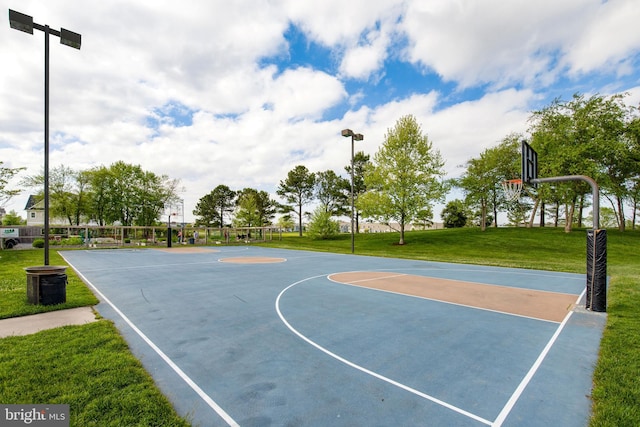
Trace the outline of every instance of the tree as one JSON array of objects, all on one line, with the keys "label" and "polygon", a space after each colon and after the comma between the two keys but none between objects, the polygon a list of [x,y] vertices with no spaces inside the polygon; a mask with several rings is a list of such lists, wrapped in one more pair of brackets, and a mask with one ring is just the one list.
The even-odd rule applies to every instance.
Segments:
[{"label": "tree", "polygon": [[464,205],[461,200],[454,200],[447,203],[447,204],[441,213],[445,228],[455,228],[464,227],[466,224],[467,218]]},{"label": "tree", "polygon": [[[79,225],[90,217],[90,205],[89,176],[87,172],[73,170],[72,168],[63,165],[59,165],[51,169],[49,175],[50,205],[49,204],[50,213],[53,217],[64,218],[71,225]],[[43,197],[44,191],[44,171],[40,175],[26,177],[22,181],[22,185],[38,189],[38,196]]]},{"label": "tree", "polygon": [[125,226],[136,225],[146,226],[153,225],[160,217],[167,203],[174,203],[178,200],[179,180],[170,179],[165,175],[159,176],[151,172],[145,171],[138,165],[132,165],[119,161],[108,167],[101,166],[87,172],[91,191],[91,216],[101,225],[117,222]]},{"label": "tree", "polygon": [[140,195],[140,209],[134,220],[134,225],[145,226],[152,225],[161,218],[167,204],[172,203],[176,205],[185,203],[179,197],[179,193],[184,191],[179,179],[172,179],[165,175],[157,175],[149,171],[145,171],[142,177],[141,187],[142,191]]},{"label": "tree", "polygon": [[427,208],[419,210],[416,214],[415,219],[415,223],[422,227],[423,231],[424,230],[433,226],[433,213],[431,207],[427,207]]},{"label": "tree", "polygon": [[[354,174],[353,178],[354,182],[354,203],[356,208],[355,211],[355,232],[359,234],[359,224],[360,212],[357,208],[357,200],[360,195],[366,192],[366,187],[364,178],[367,168],[371,165],[370,160],[370,156],[361,151],[355,153],[353,161],[354,169]],[[350,164],[344,167],[350,177],[351,175],[351,166]],[[349,194],[350,197],[351,186],[350,181],[348,181],[346,190]]]},{"label": "tree", "polygon": [[246,188],[237,193],[235,222],[236,226],[255,227],[269,225],[274,217],[277,205],[275,201],[270,199],[269,194],[265,191],[261,191],[251,188]]},{"label": "tree", "polygon": [[298,216],[299,224],[299,236],[302,236],[302,226],[303,214],[302,207],[314,199],[315,174],[310,172],[304,165],[298,165],[288,173],[287,177],[284,181],[280,181],[277,193],[279,196],[284,197],[290,208]]},{"label": "tree", "polygon": [[320,205],[316,208],[311,217],[308,227],[308,234],[313,239],[329,239],[336,236],[340,230],[338,221],[333,220],[328,207]]},{"label": "tree", "polygon": [[[498,209],[502,207],[512,208],[505,197],[501,188],[501,183],[506,180],[515,178],[519,175],[520,165],[519,149],[521,136],[517,134],[513,134],[506,137],[498,146],[489,148],[483,151],[478,158],[472,158],[467,163],[467,169],[457,184],[465,193],[465,199],[467,206],[479,209],[481,217],[479,221],[482,230],[486,230],[488,211],[490,207],[493,211],[493,218],[497,219]],[[497,226],[497,220],[493,223]]]},{"label": "tree", "polygon": [[24,167],[18,168],[12,168],[2,167],[3,163],[4,162],[0,161],[0,206],[2,206],[10,200],[14,196],[20,193],[20,190],[9,190],[7,187],[10,180],[17,174],[21,171],[25,169]]},{"label": "tree", "polygon": [[316,198],[320,201],[320,205],[332,215],[339,216],[348,214],[350,207],[350,182],[344,178],[340,177],[332,170],[316,173],[315,192]]},{"label": "tree", "polygon": [[255,227],[260,225],[260,216],[258,211],[257,190],[246,188],[239,193],[236,203],[237,209],[236,207],[235,217],[233,222],[235,227]]},{"label": "tree", "polygon": [[90,206],[89,178],[87,172],[77,171],[63,165],[60,165],[52,170],[50,176],[51,211],[54,216],[63,217],[67,219],[70,225],[80,225],[84,220],[88,219]]},{"label": "tree", "polygon": [[633,178],[640,176],[640,163],[636,158],[638,148],[636,136],[633,129],[634,123],[638,118],[632,118],[637,111],[635,107],[627,107],[623,102],[623,95],[616,95],[605,99],[598,97],[592,97],[584,107],[591,119],[589,125],[595,128],[592,139],[597,151],[595,160],[598,168],[596,179],[599,183],[605,196],[611,200],[615,212],[619,230],[624,232],[626,224],[624,210],[625,200],[630,197],[630,185]]},{"label": "tree", "polygon": [[632,230],[636,228],[637,213],[640,206],[640,175],[631,179],[629,183],[629,193],[630,203],[632,210],[631,222]]},{"label": "tree", "polygon": [[101,166],[92,169],[87,172],[91,190],[90,211],[91,219],[95,220],[101,227],[107,224],[107,212],[109,209],[109,189],[111,177],[111,172],[105,166]]},{"label": "tree", "polygon": [[232,190],[226,185],[219,185],[211,191],[211,192],[200,199],[193,210],[193,214],[199,217],[196,221],[196,225],[215,226],[224,227],[224,216],[231,213],[235,204],[236,192]]},{"label": "tree", "polygon": [[374,163],[366,170],[364,182],[368,190],[358,199],[358,206],[364,216],[371,217],[385,223],[395,220],[399,225],[400,239],[398,244],[403,245],[405,241],[404,237],[405,225],[411,222],[419,211],[429,207],[431,202],[443,200],[447,187],[442,181],[444,163],[439,151],[433,148],[432,144],[422,132],[414,116],[408,115],[399,119],[394,128],[387,131],[384,142],[374,157]]},{"label": "tree", "polygon": [[281,216],[278,220],[277,224],[280,229],[284,230],[288,230],[293,229],[295,223],[291,217],[290,215],[286,214]]},{"label": "tree", "polygon": [[[603,193],[611,202],[617,216],[620,230],[624,231],[625,224],[624,201],[629,198],[629,181],[640,174],[640,169],[638,143],[640,134],[638,125],[637,108],[626,106],[623,101],[624,94],[613,95],[607,98],[597,95],[587,98],[577,93],[568,103],[557,99],[549,106],[532,114],[532,145],[538,152],[539,157],[540,175],[545,177],[569,175],[584,175],[592,177],[598,182]],[[566,183],[554,183],[552,188],[543,185],[539,194],[547,200],[555,200],[565,205],[566,221],[565,230],[569,231],[574,221],[574,212],[578,203],[584,204],[584,197],[590,194],[590,187],[584,182],[577,181]]]},{"label": "tree", "polygon": [[11,210],[9,213],[2,216],[2,225],[6,226],[17,225],[21,225],[26,223],[26,220],[19,216],[15,210]]},{"label": "tree", "polygon": [[[532,135],[531,144],[538,153],[539,176],[546,177],[573,175],[582,175],[595,176],[595,169],[588,156],[590,149],[589,145],[588,128],[584,126],[576,126],[574,119],[574,113],[582,101],[582,97],[575,94],[573,102],[565,102],[559,99],[554,100],[550,105],[534,113],[530,119],[532,123],[530,131]],[[539,186],[538,195],[543,200],[555,202],[558,206],[564,204],[566,215],[565,231],[570,231],[572,226],[573,211],[579,196],[589,192],[588,185],[575,181],[563,183],[546,184]]]}]

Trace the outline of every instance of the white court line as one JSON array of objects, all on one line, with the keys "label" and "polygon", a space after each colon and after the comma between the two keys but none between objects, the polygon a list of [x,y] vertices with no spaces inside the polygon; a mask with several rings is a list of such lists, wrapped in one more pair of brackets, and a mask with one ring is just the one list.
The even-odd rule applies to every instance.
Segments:
[{"label": "white court line", "polygon": [[[357,280],[348,282],[340,282],[336,281],[331,278],[332,274],[328,276],[328,279],[336,283],[348,284],[361,283],[373,281],[383,280],[393,278],[406,276],[409,274],[401,273],[399,274],[395,274],[386,276],[382,276],[366,279]],[[352,271],[354,272],[340,273],[336,274],[361,273],[366,273],[371,271]],[[420,277],[425,277],[423,276],[417,276]]]},{"label": "white court line", "polygon": [[[444,280],[464,282],[472,284],[500,287],[512,289],[523,289],[554,294],[575,295],[573,292],[556,291],[543,289],[527,288],[501,284],[482,282],[471,280],[467,280],[453,279],[448,277],[432,276],[425,276],[407,273],[400,273],[399,276],[404,275],[411,275],[433,279],[440,279]],[[381,269],[361,271],[353,271],[334,273],[333,274],[353,273],[362,272],[381,272],[404,271],[441,271],[443,270],[428,268],[404,268],[386,269]],[[578,280],[582,282],[585,280],[584,275],[579,277],[571,278],[572,277],[567,278],[560,276],[552,276],[544,274],[526,273],[522,273],[523,276],[537,276],[547,278],[551,277],[565,280]],[[494,270],[486,272],[492,273],[510,275],[514,275],[521,274],[506,271]],[[396,277],[397,276],[387,276],[379,278],[364,279],[361,281],[371,281]],[[459,272],[475,272],[474,270],[460,269],[452,269],[446,271]],[[329,279],[337,283],[349,284],[347,283],[339,282]],[[358,283],[354,281],[349,283]]]},{"label": "white court line", "polygon": [[280,300],[284,293],[293,287],[306,281],[322,277],[328,277],[324,274],[319,276],[310,277],[294,283],[282,290],[278,296],[275,303],[275,307],[278,315],[287,328],[300,338],[309,344],[333,358],[353,368],[411,393],[458,413],[487,425],[492,425],[491,421],[485,419],[455,406],[398,382],[358,365],[330,351],[316,343],[295,329],[285,318],[280,309]]},{"label": "white court line", "polygon": [[[547,344],[537,359],[516,389],[492,425],[492,427],[500,427],[503,423],[521,396],[527,386],[539,368],[570,318],[573,312],[574,311],[570,311],[565,318]],[[586,292],[586,288],[577,299],[576,304],[578,304]]]},{"label": "white court line", "polygon": [[[230,427],[239,427],[239,424],[228,414],[209,396],[183,371],[158,347],[120,310],[103,294],[79,271],[67,260],[65,260],[82,279],[86,283],[91,286],[104,302],[108,303],[125,322],[153,349],[180,377],[187,384],[225,421]],[[63,258],[64,256],[60,254]]]}]

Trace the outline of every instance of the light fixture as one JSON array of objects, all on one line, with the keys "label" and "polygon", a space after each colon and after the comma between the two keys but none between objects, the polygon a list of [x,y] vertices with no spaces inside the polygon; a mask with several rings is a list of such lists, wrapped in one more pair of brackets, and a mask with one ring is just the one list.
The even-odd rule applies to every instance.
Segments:
[{"label": "light fixture", "polygon": [[49,168],[49,34],[59,37],[62,44],[78,49],[81,47],[81,35],[63,28],[59,31],[52,29],[47,25],[42,25],[34,22],[31,16],[9,9],[9,15],[10,27],[22,32],[33,34],[34,28],[44,32],[45,36],[45,45],[44,96],[44,173],[44,266],[49,265]]},{"label": "light fixture", "polygon": [[364,139],[363,135],[359,133],[355,133],[350,129],[345,129],[340,132],[343,137],[351,137],[351,253],[355,253],[355,230],[354,232],[355,224],[355,218],[354,195],[354,141],[361,141]]}]

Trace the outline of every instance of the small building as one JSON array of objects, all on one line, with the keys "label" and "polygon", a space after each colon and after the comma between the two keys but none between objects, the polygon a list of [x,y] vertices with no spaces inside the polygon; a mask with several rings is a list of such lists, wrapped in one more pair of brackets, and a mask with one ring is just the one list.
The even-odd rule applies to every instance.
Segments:
[{"label": "small building", "polygon": [[[27,226],[40,226],[44,225],[44,199],[40,197],[34,195],[30,195],[28,199],[26,204],[25,209],[27,216]],[[68,220],[64,218],[57,218],[49,217],[49,224],[64,225],[68,224]]]}]

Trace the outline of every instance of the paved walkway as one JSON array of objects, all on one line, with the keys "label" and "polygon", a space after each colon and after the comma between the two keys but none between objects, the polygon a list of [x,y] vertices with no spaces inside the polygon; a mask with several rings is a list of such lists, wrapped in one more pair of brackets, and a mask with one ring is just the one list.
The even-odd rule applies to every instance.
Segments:
[{"label": "paved walkway", "polygon": [[0,320],[0,338],[4,338],[10,336],[19,336],[32,334],[47,329],[70,325],[80,325],[92,322],[97,320],[92,307],[77,307],[79,308],[67,309],[32,315],[4,319]]}]

